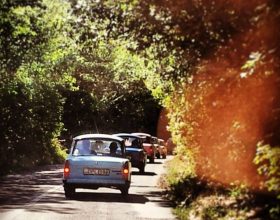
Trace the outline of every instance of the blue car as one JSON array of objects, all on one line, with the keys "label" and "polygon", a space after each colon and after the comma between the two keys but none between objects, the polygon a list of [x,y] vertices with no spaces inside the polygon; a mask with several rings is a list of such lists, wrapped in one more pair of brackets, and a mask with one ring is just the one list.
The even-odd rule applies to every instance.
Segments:
[{"label": "blue car", "polygon": [[75,191],[77,188],[96,189],[103,187],[114,188],[120,190],[122,195],[128,195],[131,181],[131,162],[126,157],[126,152],[123,139],[112,135],[102,134],[84,134],[86,135],[81,135],[74,138],[72,144],[69,154],[65,162],[63,177],[63,184],[66,198],[71,198],[75,195]]},{"label": "blue car", "polygon": [[119,133],[113,135],[123,138],[125,141],[126,155],[130,157],[130,160],[132,164],[132,167],[134,167],[138,168],[140,173],[144,173],[145,171],[145,167],[147,163],[147,154],[143,147],[143,142],[141,137],[136,135],[125,133]]}]

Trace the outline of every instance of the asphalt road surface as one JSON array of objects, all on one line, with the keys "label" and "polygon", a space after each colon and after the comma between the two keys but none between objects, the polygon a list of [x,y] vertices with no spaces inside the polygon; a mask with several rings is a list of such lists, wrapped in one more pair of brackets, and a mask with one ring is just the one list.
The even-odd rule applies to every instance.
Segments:
[{"label": "asphalt road surface", "polygon": [[98,220],[135,220],[172,219],[176,219],[171,210],[171,204],[162,196],[163,192],[158,186],[158,181],[161,174],[165,172],[164,159],[157,159],[154,164],[147,164],[145,174],[139,174],[138,169],[133,168],[132,179],[132,183],[129,192],[129,196],[126,198],[122,197],[119,190],[102,188],[95,190],[91,190],[77,189],[77,194],[74,200],[69,200],[65,199],[61,180],[62,176],[62,165],[58,165],[48,166],[37,170],[31,173],[25,173],[17,175],[10,175],[0,180],[0,220],[57,220],[72,219],[85,220],[89,219]]}]

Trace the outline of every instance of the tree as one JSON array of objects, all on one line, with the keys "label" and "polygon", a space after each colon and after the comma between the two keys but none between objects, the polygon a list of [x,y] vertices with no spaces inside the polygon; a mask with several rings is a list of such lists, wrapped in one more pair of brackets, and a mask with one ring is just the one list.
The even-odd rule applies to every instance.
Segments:
[{"label": "tree", "polygon": [[68,73],[68,69],[65,64],[74,52],[71,39],[67,37],[69,15],[67,10],[68,4],[58,1],[11,1],[2,1],[0,4],[1,15],[0,20],[1,33],[0,38],[0,61],[1,69],[0,75],[1,81],[0,83],[1,121],[0,125],[1,129],[0,145],[2,174],[10,169],[23,167],[46,162],[52,162],[58,159],[59,148],[54,140],[59,134],[62,127],[61,122],[62,107],[63,101],[59,91],[63,87],[71,87],[73,78]]}]

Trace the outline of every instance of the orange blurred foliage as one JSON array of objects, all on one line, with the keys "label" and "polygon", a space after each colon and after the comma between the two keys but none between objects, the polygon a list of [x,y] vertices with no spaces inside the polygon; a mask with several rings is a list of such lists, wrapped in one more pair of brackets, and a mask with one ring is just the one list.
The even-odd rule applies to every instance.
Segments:
[{"label": "orange blurred foliage", "polygon": [[[257,25],[246,32],[234,37],[227,45],[220,48],[212,58],[207,59],[200,64],[200,68],[193,80],[194,84],[187,88],[186,98],[190,103],[195,95],[199,97],[203,100],[190,113],[193,121],[197,124],[194,134],[194,140],[197,144],[198,150],[196,155],[197,171],[199,175],[225,184],[236,183],[244,184],[254,189],[258,189],[262,186],[261,179],[257,173],[256,168],[252,162],[255,155],[257,142],[264,140],[269,143],[279,144],[279,128],[280,120],[279,116],[280,105],[279,44],[280,34],[278,26],[279,22],[279,18],[264,15],[263,20]],[[200,113],[204,116],[197,117]]]},{"label": "orange blurred foliage", "polygon": [[[232,183],[244,184],[255,190],[262,188],[262,179],[257,173],[256,167],[253,163],[256,151],[256,145],[260,141],[273,145],[280,144],[280,27],[280,13],[268,4],[272,2],[268,0],[248,1],[240,1],[233,0],[228,1],[240,16],[246,16],[246,11],[253,10],[254,14],[240,32],[235,34],[224,44],[197,65],[197,70],[190,83],[185,86],[185,98],[190,106],[183,120],[194,128],[190,143],[187,143],[188,147],[194,147],[197,173],[200,177],[228,185]],[[178,5],[186,4],[191,1],[178,1]],[[222,6],[225,1],[215,1],[216,4]],[[183,130],[184,135],[189,135],[188,130]],[[173,4],[172,9],[176,11],[176,4]],[[196,1],[205,3],[206,1]]]}]

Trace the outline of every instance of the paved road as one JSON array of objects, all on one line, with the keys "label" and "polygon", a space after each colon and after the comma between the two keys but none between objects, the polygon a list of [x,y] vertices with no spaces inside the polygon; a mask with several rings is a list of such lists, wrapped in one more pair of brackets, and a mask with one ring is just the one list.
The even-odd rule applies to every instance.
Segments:
[{"label": "paved road", "polygon": [[102,188],[95,190],[77,190],[77,197],[73,200],[65,200],[63,188],[61,183],[62,171],[62,166],[58,165],[45,167],[32,173],[28,173],[17,175],[11,175],[0,180],[0,220],[42,220],[49,219],[54,220],[67,219],[78,219],[85,220],[90,219],[105,220],[124,220],[137,219],[141,220],[166,219],[170,220],[176,218],[171,212],[170,203],[162,197],[162,190],[157,187],[157,183],[160,176],[164,171],[164,164],[165,160],[160,159],[155,161],[155,164],[147,164],[145,175],[140,175],[137,169],[133,169],[132,182],[128,198],[123,198],[118,190]]}]

